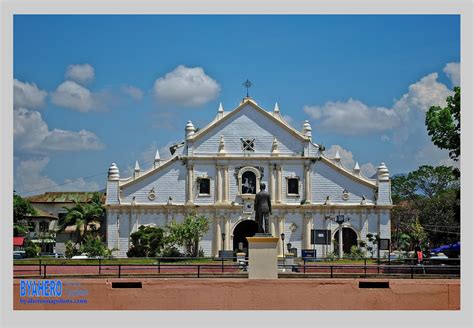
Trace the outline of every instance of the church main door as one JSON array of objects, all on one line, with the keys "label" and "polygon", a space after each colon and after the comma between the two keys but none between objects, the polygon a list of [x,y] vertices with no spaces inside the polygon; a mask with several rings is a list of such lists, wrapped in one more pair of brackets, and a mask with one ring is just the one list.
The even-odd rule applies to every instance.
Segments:
[{"label": "church main door", "polygon": [[239,243],[242,243],[242,249],[248,256],[248,242],[246,237],[251,237],[255,235],[258,231],[258,227],[257,223],[253,220],[244,220],[237,225],[234,230],[233,237],[233,250],[235,251],[239,250]]},{"label": "church main door", "polygon": [[[353,245],[357,246],[357,234],[352,229],[348,228],[343,228],[342,232],[343,236],[343,252],[346,254],[350,253],[350,250]],[[336,231],[335,235],[334,236],[334,250],[337,255],[339,251],[339,234],[338,236],[339,231]]]}]

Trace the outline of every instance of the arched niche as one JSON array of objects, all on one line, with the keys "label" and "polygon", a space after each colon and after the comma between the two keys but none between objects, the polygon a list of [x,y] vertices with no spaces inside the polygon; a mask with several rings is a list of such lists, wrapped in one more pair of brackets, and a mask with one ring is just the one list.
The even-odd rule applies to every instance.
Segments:
[{"label": "arched niche", "polygon": [[247,196],[256,195],[260,190],[261,173],[259,169],[252,167],[248,166],[240,169],[238,173],[238,182],[239,194],[242,196]]}]

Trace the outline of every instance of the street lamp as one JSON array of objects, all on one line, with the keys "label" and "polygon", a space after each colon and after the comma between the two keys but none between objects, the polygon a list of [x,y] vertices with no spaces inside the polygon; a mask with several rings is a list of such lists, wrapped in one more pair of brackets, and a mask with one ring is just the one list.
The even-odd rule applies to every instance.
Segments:
[{"label": "street lamp", "polygon": [[283,266],[284,264],[285,257],[284,246],[285,234],[283,233],[280,234],[280,235],[282,242],[282,250],[283,262]]},{"label": "street lamp", "polygon": [[221,234],[222,240],[222,251],[224,251],[225,239],[226,234],[224,233]]}]

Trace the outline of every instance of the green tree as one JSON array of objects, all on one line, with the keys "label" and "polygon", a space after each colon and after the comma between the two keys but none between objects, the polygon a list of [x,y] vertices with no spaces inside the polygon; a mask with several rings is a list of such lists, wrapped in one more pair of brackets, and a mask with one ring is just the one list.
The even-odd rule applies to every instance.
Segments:
[{"label": "green tree", "polygon": [[30,240],[26,240],[24,245],[25,255],[28,258],[37,257],[41,251],[41,250],[40,246],[34,243]]},{"label": "green tree", "polygon": [[457,196],[457,190],[451,189],[439,194],[432,198],[427,198],[421,203],[419,220],[426,231],[427,236],[432,246],[437,246],[452,243],[460,240],[460,219],[459,210],[460,206],[459,199]]},{"label": "green tree", "polygon": [[[95,193],[92,199],[89,203],[82,203],[78,201],[74,201],[75,205],[71,208],[63,207],[67,212],[65,216],[59,221],[59,230],[62,231],[69,226],[75,226],[77,238],[76,243],[82,245],[86,236],[89,232],[88,229],[91,223],[102,223],[105,213],[105,211],[100,201],[100,193]],[[91,232],[98,233],[93,227]]]},{"label": "green tree", "polygon": [[199,257],[199,242],[202,238],[209,228],[209,224],[208,219],[204,216],[198,216],[195,214],[190,214],[185,218],[184,222],[180,223],[174,223],[170,224],[167,228],[169,233],[170,243],[180,246],[183,246],[186,250],[186,256]]},{"label": "green tree", "polygon": [[65,243],[65,257],[69,259],[78,254],[78,250],[70,240],[67,240]]},{"label": "green tree", "polygon": [[160,227],[146,226],[141,225],[138,230],[130,235],[131,243],[132,244],[130,248],[127,252],[127,257],[154,257],[159,256],[161,251],[165,244],[165,233],[164,229]]},{"label": "green tree", "polygon": [[452,168],[444,166],[433,167],[424,165],[406,175],[392,180],[392,195],[394,202],[397,206],[392,210],[392,237],[398,249],[407,247],[402,239],[404,234],[408,235],[410,243],[409,249],[413,249],[413,246],[421,240],[425,242],[430,241],[432,246],[459,240],[460,203],[459,198],[459,177]]},{"label": "green tree", "polygon": [[89,257],[104,257],[108,255],[109,253],[107,248],[102,242],[98,236],[88,235],[84,237],[84,242],[81,246],[80,249],[80,253],[84,253],[88,254]]},{"label": "green tree", "polygon": [[440,148],[449,150],[449,155],[453,160],[458,161],[460,156],[460,126],[461,122],[460,113],[461,103],[460,105],[461,91],[459,86],[453,88],[454,94],[446,98],[447,106],[443,108],[439,106],[431,106],[426,114],[425,123],[429,135],[436,146]]},{"label": "green tree", "polygon": [[24,236],[28,233],[28,228],[26,218],[27,215],[35,215],[36,211],[29,201],[25,199],[18,195],[14,191],[13,198],[13,236]]},{"label": "green tree", "polygon": [[432,198],[448,190],[459,188],[459,179],[451,167],[443,166],[439,166],[435,167],[427,165],[421,166],[415,171],[409,173],[405,176],[397,176],[392,179],[392,199],[396,205],[402,201],[420,199],[424,197]]}]

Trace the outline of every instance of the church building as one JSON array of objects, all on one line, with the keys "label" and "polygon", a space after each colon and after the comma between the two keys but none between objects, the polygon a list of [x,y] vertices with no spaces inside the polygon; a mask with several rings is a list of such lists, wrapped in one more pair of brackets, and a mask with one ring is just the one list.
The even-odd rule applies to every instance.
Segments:
[{"label": "church building", "polygon": [[[233,251],[247,247],[246,237],[253,236],[257,231],[253,206],[255,196],[264,182],[272,200],[272,211],[269,224],[271,234],[280,238],[278,250],[280,256],[290,248],[296,250],[297,256],[302,256],[302,250],[315,249],[318,257],[323,257],[330,252],[337,251],[349,252],[351,246],[369,243],[366,235],[370,233],[384,239],[390,239],[390,211],[392,207],[389,172],[385,164],[381,163],[374,178],[364,177],[357,162],[353,168],[344,167],[338,152],[333,159],[326,156],[323,147],[313,142],[311,124],[306,120],[301,130],[295,129],[284,120],[277,104],[271,112],[261,107],[249,96],[241,101],[239,106],[231,111],[224,111],[222,104],[218,108],[216,117],[205,127],[197,131],[192,122],[188,121],[185,127],[185,140],[171,148],[172,158],[161,160],[158,151],[152,168],[142,172],[137,162],[133,175],[129,177],[121,177],[117,166],[114,162],[109,169],[106,189],[107,231],[107,248],[118,249],[113,255],[124,258],[131,245],[130,235],[142,225],[164,226],[173,221],[180,222],[191,212],[208,217],[209,229],[199,244],[206,257],[218,257],[221,250]],[[325,231],[324,244],[312,245],[312,230]]]}]

